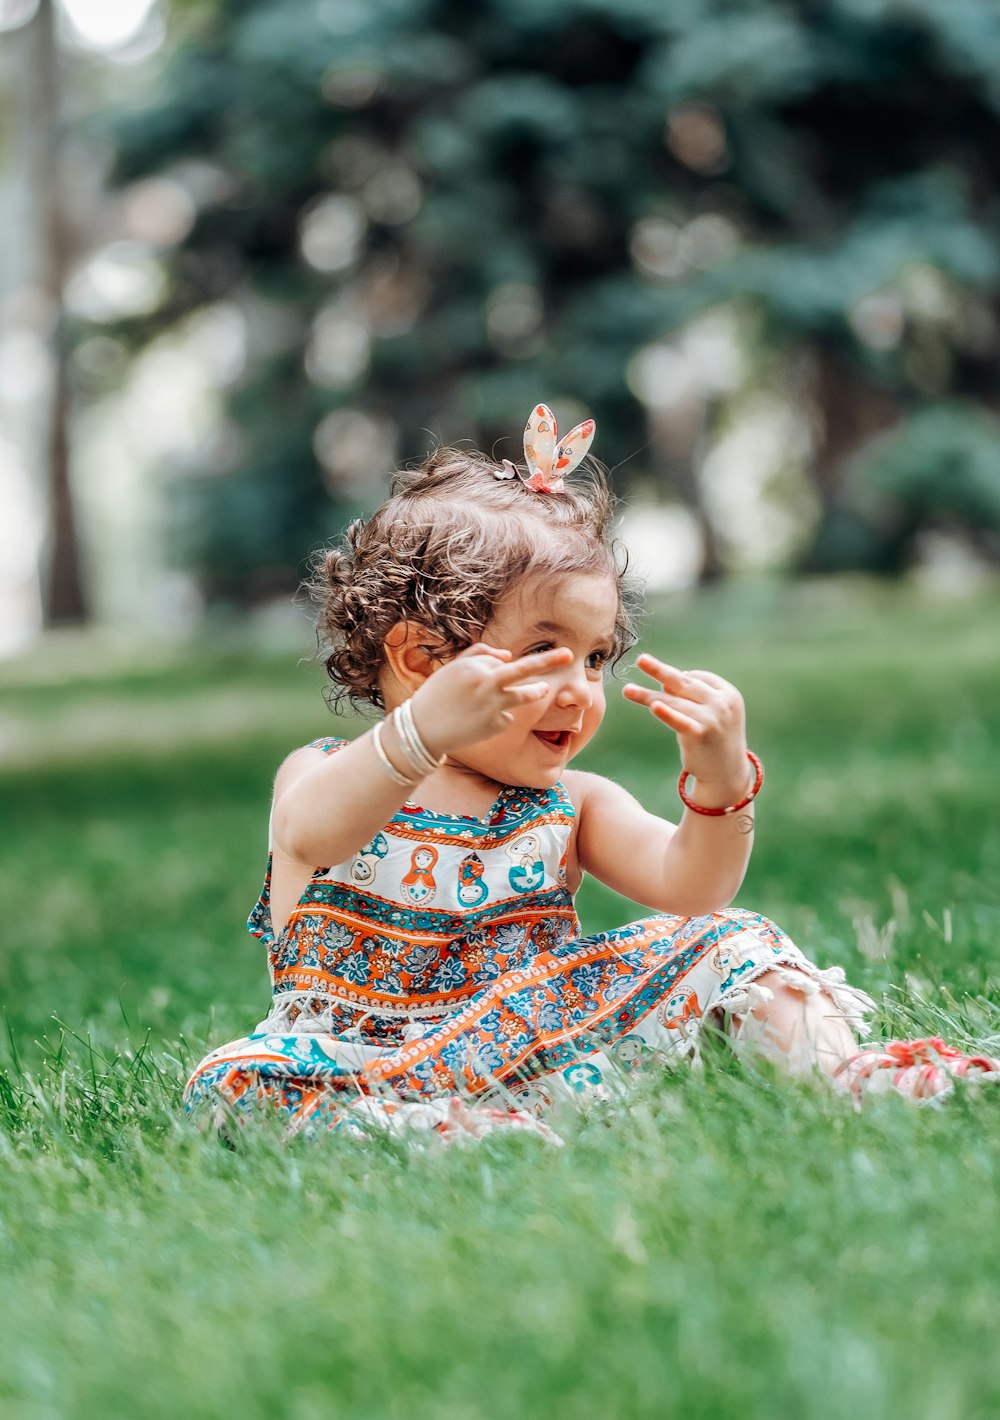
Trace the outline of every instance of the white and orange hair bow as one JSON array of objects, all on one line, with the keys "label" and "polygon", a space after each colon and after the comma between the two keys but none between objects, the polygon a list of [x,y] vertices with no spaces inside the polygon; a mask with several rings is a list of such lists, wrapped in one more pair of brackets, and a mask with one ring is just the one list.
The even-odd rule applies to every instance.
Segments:
[{"label": "white and orange hair bow", "polygon": [[521,470],[508,460],[504,460],[502,468],[495,471],[497,479],[519,477],[528,489],[545,493],[559,493],[564,491],[564,477],[576,468],[589,450],[597,427],[592,419],[585,420],[574,428],[559,442],[556,418],[545,404],[536,404],[524,430],[524,451],[527,473]]}]

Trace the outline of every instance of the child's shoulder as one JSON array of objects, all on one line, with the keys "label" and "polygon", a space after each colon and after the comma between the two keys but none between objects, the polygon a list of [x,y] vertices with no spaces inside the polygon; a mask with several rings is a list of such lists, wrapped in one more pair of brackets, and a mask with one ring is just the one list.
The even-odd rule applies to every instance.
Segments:
[{"label": "child's shoulder", "polygon": [[275,777],[275,796],[279,794],[311,764],[317,763],[321,754],[331,754],[347,746],[351,741],[342,737],[323,736],[309,742],[292,750],[280,764]]},{"label": "child's shoulder", "polygon": [[642,805],[629,791],[612,779],[590,771],[567,770],[562,777],[562,782],[573,803],[578,819],[617,812],[638,810],[645,815]]},{"label": "child's shoulder", "polygon": [[603,776],[590,771],[574,770],[566,770],[562,776],[561,781],[564,788],[570,797],[578,818],[588,805],[592,806],[598,803],[609,788],[613,790],[618,787],[610,780]]}]

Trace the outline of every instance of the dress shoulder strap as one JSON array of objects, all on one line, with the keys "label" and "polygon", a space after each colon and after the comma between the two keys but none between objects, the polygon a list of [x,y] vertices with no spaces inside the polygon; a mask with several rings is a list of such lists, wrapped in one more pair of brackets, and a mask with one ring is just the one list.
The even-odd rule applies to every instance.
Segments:
[{"label": "dress shoulder strap", "polygon": [[575,805],[571,796],[564,783],[560,780],[547,791],[547,799],[549,803],[563,808],[569,818],[576,818]]}]

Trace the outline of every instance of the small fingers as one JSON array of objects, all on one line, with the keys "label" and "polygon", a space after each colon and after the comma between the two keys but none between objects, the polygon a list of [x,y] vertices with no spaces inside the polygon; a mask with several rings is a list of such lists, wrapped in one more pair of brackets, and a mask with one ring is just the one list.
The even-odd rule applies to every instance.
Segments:
[{"label": "small fingers", "polygon": [[541,673],[556,666],[565,664],[572,659],[572,653],[568,648],[562,647],[523,656],[504,668],[498,677],[499,683],[507,689],[516,681]]},{"label": "small fingers", "polygon": [[711,671],[700,669],[692,669],[687,672],[688,675],[716,689],[725,690],[731,690],[735,688],[722,677]]},{"label": "small fingers", "polygon": [[693,702],[684,696],[665,693],[661,690],[638,685],[630,682],[625,685],[622,692],[624,697],[636,703],[644,705],[651,710],[656,703],[673,703],[677,709],[683,707],[684,713],[695,714],[695,705],[700,702]]},{"label": "small fingers", "polygon": [[513,652],[505,648],[496,647],[482,641],[473,644],[461,652],[460,656],[465,657],[477,654],[488,654],[505,661],[510,661]]},{"label": "small fingers", "polygon": [[[676,697],[668,696],[648,688],[629,683],[623,689],[623,696],[635,703],[644,705],[658,718],[675,730],[700,733],[704,728],[701,723],[690,714],[679,708]],[[681,703],[687,705],[691,703],[682,700]]]},{"label": "small fingers", "polygon": [[683,698],[699,703],[706,703],[710,697],[710,684],[698,674],[687,672],[662,661],[644,652],[637,659],[637,667],[646,674],[657,680],[664,689]]},{"label": "small fingers", "polygon": [[657,696],[659,692],[646,687],[630,682],[624,685],[622,693],[625,698],[635,702],[649,706]]},{"label": "small fingers", "polygon": [[506,695],[510,696],[519,703],[528,703],[540,699],[548,693],[549,688],[544,682],[536,682],[526,685],[510,685],[502,687]]},{"label": "small fingers", "polygon": [[691,733],[700,734],[702,730],[701,724],[662,699],[657,699],[649,708],[654,717],[678,733]]}]

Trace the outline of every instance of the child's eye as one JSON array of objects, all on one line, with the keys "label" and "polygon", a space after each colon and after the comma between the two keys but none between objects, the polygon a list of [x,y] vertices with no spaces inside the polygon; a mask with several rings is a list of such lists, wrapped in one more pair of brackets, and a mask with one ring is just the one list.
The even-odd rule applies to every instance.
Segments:
[{"label": "child's eye", "polygon": [[[594,670],[603,670],[608,664],[610,660],[610,652],[606,650],[595,650],[590,653],[586,660],[587,668]],[[534,646],[523,654],[530,655],[546,651],[554,647],[555,642],[546,642]]]}]

